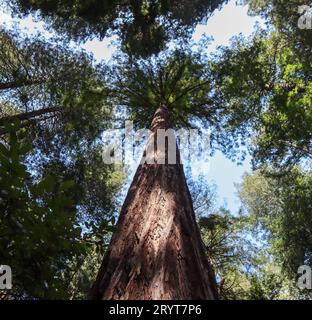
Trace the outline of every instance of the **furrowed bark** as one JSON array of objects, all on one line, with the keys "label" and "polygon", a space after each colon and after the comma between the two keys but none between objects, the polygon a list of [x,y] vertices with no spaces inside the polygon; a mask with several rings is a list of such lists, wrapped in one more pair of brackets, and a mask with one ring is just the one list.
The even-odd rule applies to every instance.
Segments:
[{"label": "furrowed bark", "polygon": [[[175,164],[169,164],[167,160],[165,164],[141,164],[138,168],[121,211],[117,226],[117,230],[113,236],[94,284],[89,293],[89,299],[143,300],[150,299],[156,300],[205,299],[217,299],[217,293],[214,273],[207,259],[196,221],[191,199],[182,166],[179,162]],[[170,110],[165,106],[161,106],[156,112],[152,124],[152,131],[148,144],[153,144],[157,129],[171,129]],[[179,161],[179,152],[176,157]]]}]

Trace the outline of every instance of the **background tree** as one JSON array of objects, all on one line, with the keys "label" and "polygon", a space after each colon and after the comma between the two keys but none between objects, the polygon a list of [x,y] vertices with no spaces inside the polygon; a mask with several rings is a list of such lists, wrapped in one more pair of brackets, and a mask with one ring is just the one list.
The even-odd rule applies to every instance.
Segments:
[{"label": "background tree", "polygon": [[91,57],[81,52],[75,52],[61,45],[49,43],[40,38],[18,38],[15,34],[18,30],[12,32],[1,30],[0,73],[1,113],[1,123],[2,133],[5,133],[3,125],[16,119],[20,120],[20,126],[30,126],[36,124],[40,128],[40,123],[46,122],[46,128],[50,126],[53,131],[67,129],[68,140],[74,138],[73,133],[83,135],[91,140],[99,133],[109,116],[109,110],[104,103],[106,95],[105,89],[99,75],[93,67]]},{"label": "background tree", "polygon": [[[236,38],[230,47],[221,49],[220,53],[216,57],[216,77],[220,100],[228,105],[229,113],[237,115],[231,120],[234,124],[241,121],[249,124],[249,131],[251,136],[255,136],[251,150],[254,156],[253,162],[257,168],[265,163],[278,167],[288,167],[299,163],[304,159],[311,159],[312,124],[311,111],[311,39],[309,30],[299,29],[298,22],[301,15],[298,11],[298,7],[305,4],[303,0],[296,0],[287,2],[271,0],[263,1],[247,0],[251,14],[261,14],[267,23],[268,27],[266,31],[258,31],[249,39]],[[245,111],[232,113],[232,109]]]},{"label": "background tree", "polygon": [[257,172],[252,175],[246,176],[242,185],[240,193],[243,201],[254,220],[255,225],[260,226],[263,231],[278,262],[282,266],[283,270],[292,280],[296,279],[298,267],[302,265],[311,265],[311,223],[310,219],[311,199],[311,171],[304,171],[297,166],[286,176],[274,178],[271,175],[266,177],[265,173]]},{"label": "background tree", "polygon": [[[96,250],[99,257],[103,254],[103,249],[114,224],[116,197],[123,179],[121,168],[103,165],[100,140],[102,131],[110,125],[110,109],[106,101],[107,94],[99,73],[95,71],[89,56],[58,45],[53,45],[41,39],[18,38],[12,33],[2,30],[1,35],[0,70],[1,88],[0,92],[1,106],[1,150],[2,154],[0,167],[1,193],[0,202],[3,207],[1,219],[1,256],[13,269],[16,290],[13,297],[30,298],[65,298],[83,296],[85,288],[73,283],[83,274],[82,266],[86,263],[86,259]],[[11,126],[15,128],[13,134]]]},{"label": "background tree", "polygon": [[[263,1],[251,0],[243,0],[242,2],[249,5],[249,12],[253,15],[260,15],[265,19],[267,24],[278,31],[282,35],[285,40],[288,40],[288,45],[298,53],[302,53],[306,59],[311,52],[312,45],[309,27],[309,13],[307,9],[302,12],[299,11],[299,7],[310,5],[303,0],[291,0],[287,2],[276,0],[267,0]],[[304,15],[307,19],[304,28],[299,28],[300,20]]]},{"label": "background tree", "polygon": [[[67,179],[74,179],[76,184],[80,186],[77,190],[76,199],[81,201],[81,210],[95,218],[100,209],[95,210],[97,205],[107,212],[111,202],[111,193],[104,180],[111,174],[111,168],[102,164],[100,142],[102,131],[110,126],[112,117],[110,105],[107,101],[107,90],[104,86],[101,74],[96,71],[92,64],[91,57],[83,53],[76,53],[63,46],[48,43],[41,39],[18,39],[13,34],[3,31],[2,62],[1,76],[3,86],[10,83],[10,87],[3,88],[0,92],[2,106],[8,106],[1,110],[3,115],[0,119],[5,134],[4,124],[20,120],[19,128],[27,128],[25,139],[32,143],[33,149],[32,154],[26,159],[28,167],[37,176],[44,174],[57,174]],[[108,205],[103,207],[106,200]]]},{"label": "background tree", "polygon": [[[284,258],[285,247],[278,252],[273,250],[267,239],[269,231],[255,222],[262,218],[256,217],[248,206],[237,215],[233,215],[227,210],[216,206],[217,194],[214,187],[201,178],[195,181],[189,180],[190,191],[192,195],[194,206],[206,252],[216,274],[219,296],[223,300],[259,300],[300,299],[309,297],[308,293],[300,292],[296,284],[296,271],[292,273],[290,277],[286,275],[279,257]],[[258,201],[262,194],[257,188],[266,189],[264,182],[257,179],[257,183],[250,183],[251,176],[246,176],[241,191],[249,196],[242,196],[242,200],[248,198],[252,203],[257,204],[261,202],[263,206],[262,210],[267,210],[269,200]],[[277,244],[282,236],[271,231],[270,239]],[[275,194],[272,190],[267,190],[266,195],[273,198]],[[269,215],[266,220],[268,224],[273,224]],[[258,209],[257,214],[261,214]]]},{"label": "background tree", "polygon": [[[288,298],[298,298],[305,295],[295,288],[295,284],[298,266],[309,262],[309,244],[308,238],[309,219],[304,213],[309,207],[311,202],[308,184],[310,173],[312,132],[311,103],[311,63],[310,59],[311,45],[308,30],[301,30],[298,26],[299,17],[298,6],[303,5],[302,1],[283,2],[279,1],[246,1],[250,6],[250,12],[262,15],[267,21],[269,29],[265,31],[258,30],[250,39],[235,38],[231,46],[222,48],[215,56],[213,73],[216,83],[217,96],[220,102],[227,106],[230,128],[235,128],[243,122],[249,136],[249,148],[253,155],[254,168],[260,168],[261,172],[245,178],[241,192],[242,199],[251,215],[250,225],[254,228],[253,237],[259,239],[260,233],[269,244],[267,249],[271,274],[255,272],[251,282],[253,292],[248,292],[247,297],[252,298],[258,296],[263,298],[284,297],[285,292],[289,292]],[[280,288],[280,293],[264,293],[272,291],[273,287]],[[285,287],[285,273],[292,284]],[[271,289],[266,285],[271,281],[275,284]]]}]

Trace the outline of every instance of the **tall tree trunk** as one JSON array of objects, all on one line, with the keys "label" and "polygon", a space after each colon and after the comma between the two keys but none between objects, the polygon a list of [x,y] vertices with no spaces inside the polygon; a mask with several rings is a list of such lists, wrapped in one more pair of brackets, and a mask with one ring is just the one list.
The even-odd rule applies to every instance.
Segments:
[{"label": "tall tree trunk", "polygon": [[[207,259],[196,221],[191,199],[181,163],[169,164],[166,160],[166,164],[140,164],[135,175],[121,211],[116,230],[94,284],[89,294],[89,299],[114,299],[118,300],[129,299],[217,299],[217,293],[214,274]],[[170,110],[163,105],[155,112],[148,144],[153,144],[158,129],[171,129]],[[176,156],[179,160],[179,152]]]}]

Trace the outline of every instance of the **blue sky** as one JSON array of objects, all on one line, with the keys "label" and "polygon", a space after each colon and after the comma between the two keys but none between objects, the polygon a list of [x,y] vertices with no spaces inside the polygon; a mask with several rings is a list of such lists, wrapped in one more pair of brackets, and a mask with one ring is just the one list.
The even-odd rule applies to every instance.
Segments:
[{"label": "blue sky", "polygon": [[[199,25],[196,29],[193,38],[195,40],[199,40],[202,34],[207,34],[215,39],[208,49],[212,52],[220,45],[227,45],[232,37],[241,34],[248,36],[252,33],[257,22],[262,23],[258,17],[251,17],[247,15],[247,6],[236,6],[234,0],[232,0],[219,11],[215,12],[206,25]],[[236,189],[234,184],[241,182],[242,174],[251,170],[250,165],[250,158],[246,159],[242,166],[238,166],[234,163],[227,159],[218,151],[206,167],[204,174],[207,179],[217,184],[219,197],[218,202],[219,205],[226,205],[234,214],[238,211],[240,203],[236,195]],[[93,53],[94,57],[98,60],[104,60],[108,61],[112,56],[115,50],[114,45],[110,44],[112,39],[105,39],[101,42],[97,40],[88,41],[81,46],[86,50]],[[35,23],[31,17],[23,20],[13,20],[8,13],[0,12],[0,25],[4,24],[9,26],[17,22],[21,29],[28,33],[34,33],[39,32],[44,34],[49,38],[49,33],[44,30],[44,24],[40,22]]]},{"label": "blue sky", "polygon": [[[213,37],[214,41],[208,49],[211,52],[215,51],[218,46],[223,45],[228,45],[231,38],[234,36],[241,34],[248,36],[252,34],[257,23],[263,24],[259,17],[250,17],[247,12],[248,10],[247,6],[237,6],[233,0],[232,0],[219,11],[215,12],[206,25],[199,25],[196,29],[193,38],[197,41],[203,33]],[[211,160],[206,176],[217,185],[218,189],[217,189],[219,197],[218,202],[219,205],[224,205],[234,213],[238,212],[240,205],[239,199],[237,198],[235,184],[241,182],[243,174],[251,171],[250,160],[248,156],[242,165],[238,166],[224,156],[221,152],[217,152]]]}]

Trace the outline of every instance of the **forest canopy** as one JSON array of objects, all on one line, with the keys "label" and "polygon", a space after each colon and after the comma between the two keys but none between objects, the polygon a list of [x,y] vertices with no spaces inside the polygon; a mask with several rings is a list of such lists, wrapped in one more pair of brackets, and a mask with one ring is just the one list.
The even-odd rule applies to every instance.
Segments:
[{"label": "forest canopy", "polygon": [[[17,26],[0,28],[0,264],[11,265],[14,281],[12,290],[0,290],[0,299],[181,299],[265,300],[284,299],[311,299],[311,288],[298,288],[299,266],[312,266],[312,178],[311,171],[312,149],[312,30],[299,28],[298,22],[302,14],[297,10],[305,1],[251,0],[240,1],[248,7],[248,15],[261,17],[265,23],[257,26],[251,36],[239,35],[210,53],[207,37],[197,41],[191,38],[197,25],[205,23],[229,1],[171,1],[98,1],[3,0],[0,5],[18,20],[30,15],[46,26],[53,36],[23,34]],[[239,165],[250,158],[251,166],[236,187],[239,200],[236,213],[218,201],[218,187],[209,178],[209,172],[200,172],[196,179],[191,173],[197,170],[190,158],[185,164],[139,164],[136,172],[122,163],[106,164],[103,160],[103,146],[110,142],[104,132],[122,127],[130,119],[136,129],[151,128],[149,138],[139,142],[143,147],[146,142],[145,155],[157,130],[210,129],[209,148],[199,151],[212,157],[218,151]],[[81,43],[95,38],[101,41],[115,33],[119,43],[110,62],[96,60],[81,47]],[[176,141],[178,153],[190,145]]]}]

